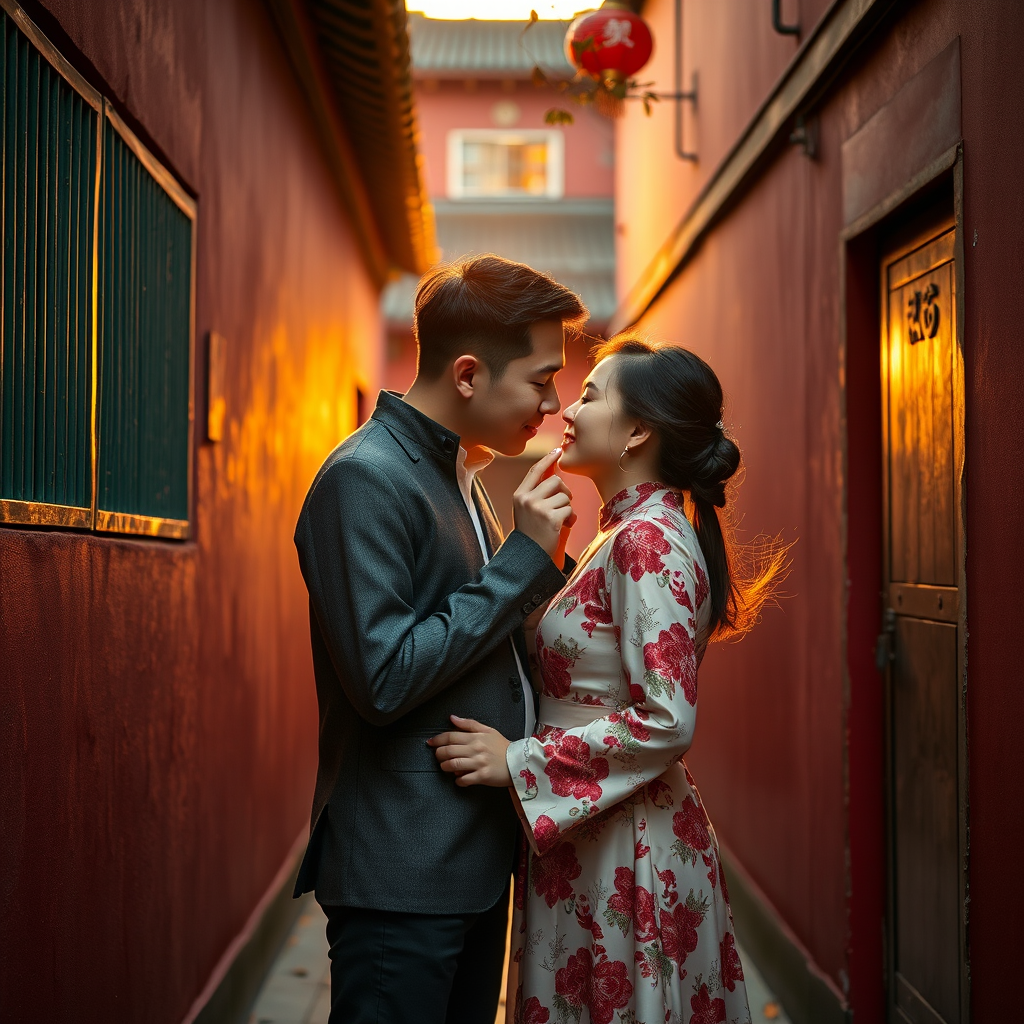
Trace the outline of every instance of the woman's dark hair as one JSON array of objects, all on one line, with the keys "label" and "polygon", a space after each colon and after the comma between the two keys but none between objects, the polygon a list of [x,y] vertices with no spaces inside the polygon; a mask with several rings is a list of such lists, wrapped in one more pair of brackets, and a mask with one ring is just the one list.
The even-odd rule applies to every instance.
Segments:
[{"label": "woman's dark hair", "polygon": [[657,343],[627,331],[594,348],[594,362],[613,356],[617,357],[612,380],[625,414],[646,424],[659,439],[660,482],[689,493],[689,513],[708,569],[711,606],[709,637],[717,640],[742,635],[755,624],[766,601],[772,599],[788,568],[787,547],[778,539],[760,538],[751,545],[740,545],[735,539],[730,516],[718,513],[727,506],[726,484],[736,473],[741,463],[741,451],[723,429],[723,391],[716,374],[703,359],[683,347]]},{"label": "woman's dark hair", "polygon": [[590,315],[577,294],[531,267],[489,254],[437,265],[422,278],[416,292],[413,330],[418,344],[418,372],[428,380],[436,379],[454,359],[468,351],[482,358],[497,381],[512,360],[532,353],[531,325],[544,321],[561,321],[570,331],[580,330]]}]

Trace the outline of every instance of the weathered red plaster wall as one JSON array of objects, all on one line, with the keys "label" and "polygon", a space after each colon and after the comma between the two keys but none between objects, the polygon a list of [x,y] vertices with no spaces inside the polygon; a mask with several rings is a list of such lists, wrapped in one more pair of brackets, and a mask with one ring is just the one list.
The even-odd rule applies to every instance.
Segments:
[{"label": "weathered red plaster wall", "polygon": [[[682,103],[685,151],[698,153],[698,162],[680,160],[675,153],[675,102],[667,99],[654,104],[650,118],[643,115],[636,104],[628,104],[626,116],[618,122],[616,145],[616,206],[619,295],[625,295],[675,222],[684,214],[799,47],[798,39],[771,31],[771,3],[730,0],[695,2],[683,1],[683,90],[689,92],[696,74],[698,91],[698,114],[688,102]],[[675,92],[674,40],[676,0],[647,0],[642,12],[655,38],[654,56],[640,74],[659,93]],[[783,22],[799,21],[809,30],[829,4],[824,0],[782,0]]]},{"label": "weathered red plaster wall", "polygon": [[1019,922],[1024,916],[1024,889],[1019,852],[1024,846],[1024,745],[1020,741],[1020,724],[1024,719],[1024,684],[1016,619],[1024,572],[1024,427],[1020,413],[1024,371],[1018,304],[1009,297],[1019,295],[1024,273],[1021,227],[1024,223],[1024,146],[1020,113],[1024,106],[1024,17],[1019,9],[991,0],[981,3],[960,0],[955,11],[962,42],[963,117],[965,128],[965,303],[967,508],[968,732],[970,767],[971,888],[970,925],[973,1021],[1011,1020],[1020,1016],[1020,998],[1007,981],[1018,976],[1020,956]]},{"label": "weathered red plaster wall", "polygon": [[[194,539],[182,545],[18,528],[0,531],[0,1016],[5,1021],[180,1022],[306,826],[316,763],[317,712],[308,651],[307,605],[291,539],[303,493],[325,453],[355,425],[354,387],[376,393],[382,359],[376,293],[364,271],[301,97],[263,5],[255,0],[94,0],[88,4],[59,0],[31,10],[76,65],[85,68],[141,129],[198,198],[197,353],[201,359],[208,330],[220,331],[228,343],[228,422],[223,443],[196,447]],[[202,374],[197,375],[197,409],[203,414]]]},{"label": "weathered red plaster wall", "polygon": [[[1024,843],[1024,751],[1018,736],[1024,701],[1013,620],[1024,563],[1020,526],[1024,489],[1024,431],[1017,410],[1024,377],[1014,296],[1024,267],[1018,229],[1024,215],[1019,111],[1024,100],[1024,20],[997,1],[937,0],[910,5],[887,23],[820,109],[821,157],[814,164],[790,148],[777,158],[644,319],[642,326],[701,352],[718,370],[729,397],[727,423],[743,447],[747,469],[738,497],[743,534],[778,533],[797,541],[787,598],[741,645],[711,649],[702,669],[700,728],[690,761],[719,831],[838,988],[848,992],[858,1020],[881,1021],[881,703],[872,689],[869,574],[852,562],[879,543],[871,523],[844,523],[844,516],[878,516],[877,493],[843,494],[870,476],[868,441],[844,432],[871,428],[877,408],[844,407],[839,241],[842,224],[840,145],[953,38],[961,37],[963,103],[966,351],[971,894],[970,927],[973,1020],[1015,1020],[1019,999],[1005,980],[1016,968],[1015,922],[1024,910],[1024,890],[1014,852]],[[727,36],[688,25],[687,53],[700,54],[702,90],[709,75],[730,97],[702,91],[699,167],[673,164],[666,130],[631,113],[618,134],[619,218],[628,222],[619,252],[621,285],[631,287],[666,234],[666,208],[684,209],[769,81],[781,44],[734,21]],[[850,363],[850,401],[864,402],[878,363],[861,351]],[[666,2],[654,2],[644,14],[670,28]],[[737,68],[735,87],[714,69]],[[848,576],[859,588],[845,604]],[[691,4],[710,19],[725,13]],[[736,117],[715,120],[733,104]]]}]

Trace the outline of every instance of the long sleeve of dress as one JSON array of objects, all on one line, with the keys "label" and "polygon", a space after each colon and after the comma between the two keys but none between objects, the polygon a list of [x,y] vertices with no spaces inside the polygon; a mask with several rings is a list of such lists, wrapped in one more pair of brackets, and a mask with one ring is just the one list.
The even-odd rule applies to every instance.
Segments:
[{"label": "long sleeve of dress", "polygon": [[[565,832],[619,803],[640,787],[656,779],[688,750],[695,726],[698,652],[696,612],[707,593],[707,578],[687,548],[685,536],[669,522],[640,517],[625,524],[555,602],[537,638],[546,694],[562,700],[578,682],[573,673],[589,641],[595,641],[594,630],[612,630],[620,655],[620,679],[608,681],[608,713],[585,726],[566,729],[543,728],[533,737],[510,744],[507,760],[531,846],[540,854],[560,840]],[[587,605],[581,629],[573,629],[564,606],[571,610]],[[567,676],[563,689],[557,684],[563,672]],[[563,625],[564,633],[551,635]]]}]

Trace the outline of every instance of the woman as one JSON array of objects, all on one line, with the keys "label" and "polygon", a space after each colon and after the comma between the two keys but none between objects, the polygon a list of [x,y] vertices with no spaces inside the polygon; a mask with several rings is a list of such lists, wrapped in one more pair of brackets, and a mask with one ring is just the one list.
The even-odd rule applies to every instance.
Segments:
[{"label": "woman", "polygon": [[534,737],[512,742],[476,722],[452,718],[459,731],[432,739],[443,768],[461,785],[510,785],[531,847],[516,887],[509,1003],[515,1024],[699,1024],[750,1021],[717,842],[682,756],[694,737],[698,667],[708,639],[740,633],[754,621],[781,566],[778,552],[754,580],[740,583],[715,509],[725,506],[725,483],[738,469],[740,451],[722,430],[722,388],[710,367],[692,353],[625,335],[603,345],[579,401],[565,410],[562,469],[592,477],[603,500],[598,534],[542,618],[535,637],[541,696]]}]

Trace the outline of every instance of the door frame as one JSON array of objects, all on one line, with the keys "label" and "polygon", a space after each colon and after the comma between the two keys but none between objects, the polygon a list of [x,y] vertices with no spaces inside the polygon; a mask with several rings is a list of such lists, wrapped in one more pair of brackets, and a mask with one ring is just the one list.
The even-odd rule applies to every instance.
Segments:
[{"label": "door frame", "polygon": [[[957,671],[960,687],[957,714],[957,743],[960,873],[960,1011],[963,1024],[970,1021],[969,896],[969,767],[967,733],[967,656],[965,391],[964,360],[965,296],[963,198],[963,143],[957,144],[841,232],[839,236],[844,547],[847,566],[847,627],[844,637],[844,781],[847,798],[847,843],[848,949],[851,1005],[868,1020],[893,1016],[893,996],[888,990],[893,971],[890,841],[891,824],[888,701],[888,673],[883,677],[875,670],[873,643],[881,627],[885,596],[881,587],[886,542],[882,524],[887,491],[883,462],[884,438],[864,417],[864,409],[878,412],[878,428],[885,429],[882,419],[882,323],[887,301],[881,296],[883,263],[918,246],[924,234],[937,234],[935,223],[901,239],[894,230],[944,203],[951,212],[947,225],[955,227],[954,263],[956,338],[952,384],[956,573],[959,596]],[[860,520],[873,513],[877,528]],[[873,316],[866,315],[866,303],[874,303]]]}]

